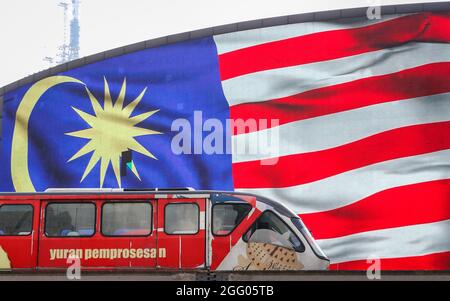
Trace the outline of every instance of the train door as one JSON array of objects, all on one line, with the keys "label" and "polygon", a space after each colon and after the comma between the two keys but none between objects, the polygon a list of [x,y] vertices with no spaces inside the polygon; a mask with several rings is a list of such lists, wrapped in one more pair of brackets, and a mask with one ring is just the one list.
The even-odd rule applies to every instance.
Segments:
[{"label": "train door", "polygon": [[81,267],[88,269],[137,268],[151,268],[156,267],[157,248],[156,243],[156,236],[157,232],[154,226],[156,222],[157,212],[157,207],[154,200],[104,200],[82,201],[71,200],[70,202],[47,201],[43,203],[42,218],[40,233],[40,241],[39,264],[40,268],[60,268],[69,266],[74,264],[76,259],[80,259]]},{"label": "train door", "polygon": [[7,201],[0,200],[0,270],[5,269],[30,269],[36,266],[38,246],[37,234],[37,230],[39,223],[39,201],[19,200],[8,199]]},{"label": "train door", "polygon": [[158,258],[158,267],[165,268],[188,269],[205,268],[206,256],[206,245],[205,218],[206,198],[187,198],[185,199],[164,199],[158,200],[158,247],[160,254]]}]

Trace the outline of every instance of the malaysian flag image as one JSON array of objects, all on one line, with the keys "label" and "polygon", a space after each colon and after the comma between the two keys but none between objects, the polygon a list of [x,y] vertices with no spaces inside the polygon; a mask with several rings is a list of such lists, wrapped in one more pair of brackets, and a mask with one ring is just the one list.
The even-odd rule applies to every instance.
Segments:
[{"label": "malaysian flag image", "polygon": [[[16,88],[3,95],[2,130],[0,145],[0,191],[43,191],[50,187],[120,187],[125,188],[180,187],[214,190],[231,190],[254,193],[282,202],[299,214],[331,262],[331,269],[344,270],[366,269],[371,263],[367,258],[380,258],[382,270],[450,270],[450,11],[396,15],[383,15],[381,19],[353,18],[282,25],[216,35],[153,47],[101,59]],[[173,144],[179,137],[176,121],[187,120],[194,130],[200,126],[196,118],[200,113],[202,120],[215,120],[228,127],[227,120],[242,121],[245,126],[218,129],[215,138],[230,142],[232,152],[214,152],[196,151],[196,139],[207,142],[213,127],[194,135],[186,148],[192,153],[174,153]],[[123,151],[130,151],[132,156],[126,176],[121,175],[119,159]],[[243,145],[260,151],[235,151]],[[277,143],[269,143],[260,137],[273,137]]]}]

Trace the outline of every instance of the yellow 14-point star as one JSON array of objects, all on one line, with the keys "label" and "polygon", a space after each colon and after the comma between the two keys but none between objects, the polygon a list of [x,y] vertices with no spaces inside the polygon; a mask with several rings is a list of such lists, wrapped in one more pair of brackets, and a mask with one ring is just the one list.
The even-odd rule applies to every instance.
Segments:
[{"label": "yellow 14-point star", "polygon": [[[134,137],[147,135],[162,134],[159,132],[135,126],[160,110],[149,111],[136,116],[130,117],[134,110],[141,100],[146,92],[146,88],[142,91],[138,97],[124,107],[124,103],[126,88],[126,79],[124,79],[119,95],[115,102],[112,101],[108,83],[104,78],[104,103],[103,108],[98,101],[90,91],[86,88],[89,97],[94,111],[95,115],[91,115],[76,108],[72,107],[75,111],[90,127],[86,129],[74,132],[66,133],[66,135],[90,140],[76,153],[67,161],[69,162],[89,153],[93,152],[82,176],[81,181],[90,173],[95,165],[100,161],[100,187],[102,187],[110,161],[119,187],[121,187],[120,170],[120,158],[123,151],[133,150],[151,158],[156,159],[157,158],[138,142]],[[140,180],[140,178],[135,167],[133,167],[133,171]]]}]

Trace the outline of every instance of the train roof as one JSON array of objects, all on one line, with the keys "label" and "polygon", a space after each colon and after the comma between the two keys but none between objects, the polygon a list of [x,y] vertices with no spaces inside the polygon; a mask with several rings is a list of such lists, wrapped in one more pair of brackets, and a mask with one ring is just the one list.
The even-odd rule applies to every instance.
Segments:
[{"label": "train roof", "polygon": [[[178,197],[197,198],[205,197],[210,198],[215,195],[249,196],[255,197],[257,201],[264,203],[272,207],[281,214],[288,217],[297,217],[299,216],[289,209],[283,204],[277,201],[252,193],[230,191],[214,190],[195,190],[184,188],[174,188],[160,189],[156,188],[142,189],[117,189],[113,188],[91,189],[90,188],[62,189],[58,189],[60,188],[42,192],[0,192],[0,199],[3,197],[13,196],[27,198],[25,197],[60,196],[74,196],[81,195],[86,196],[100,194],[107,196],[110,195],[125,195],[129,196],[138,195],[153,195],[157,196],[174,195]],[[226,202],[226,200],[219,200],[215,198],[216,203]]]}]

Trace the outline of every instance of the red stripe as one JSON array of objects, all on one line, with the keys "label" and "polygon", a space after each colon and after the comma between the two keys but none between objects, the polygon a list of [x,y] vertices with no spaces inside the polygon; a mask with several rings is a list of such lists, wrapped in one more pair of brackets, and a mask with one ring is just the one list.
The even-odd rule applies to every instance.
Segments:
[{"label": "red stripe", "polygon": [[[427,255],[398,258],[388,258],[380,260],[380,269],[383,270],[450,270],[450,252],[443,252],[439,253],[435,253]],[[336,264],[330,264],[330,270],[368,270],[369,267],[373,266],[374,262],[372,261],[367,262],[366,260],[359,260],[357,261],[347,262]]]},{"label": "red stripe", "polygon": [[368,165],[388,160],[427,153],[450,148],[450,140],[448,134],[450,130],[450,121],[416,125],[399,128],[380,133],[351,143],[320,151],[291,155],[280,157],[277,163],[273,165],[261,165],[260,160],[232,164],[235,188],[242,188],[287,187],[311,182]]},{"label": "red stripe", "polygon": [[315,239],[326,239],[349,235],[361,232],[419,224],[435,222],[450,219],[450,179],[446,179],[420,183],[398,187],[379,192],[355,203],[343,207],[328,211],[301,215],[302,220],[314,234]]},{"label": "red stripe", "polygon": [[223,80],[254,72],[321,61],[334,59],[401,45],[410,42],[418,42],[422,41],[433,42],[450,42],[450,12],[443,13],[424,13],[406,16],[358,28],[336,30],[320,32],[244,48],[219,55],[220,75]]},{"label": "red stripe", "polygon": [[[365,78],[341,84],[311,90],[291,96],[262,102],[240,104],[230,107],[231,118],[235,119],[240,118],[246,120],[251,119],[264,120],[278,119],[280,125],[286,123],[344,111],[386,102],[425,96],[442,93],[450,92],[450,63],[433,63],[389,74]],[[256,129],[244,128],[233,128],[234,135],[264,129],[261,127]]]}]

